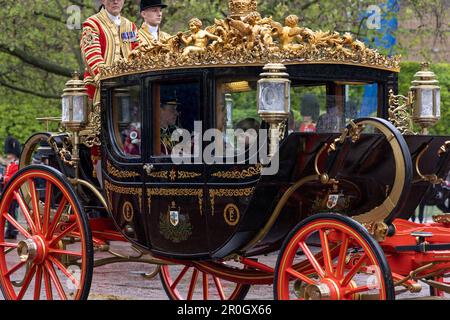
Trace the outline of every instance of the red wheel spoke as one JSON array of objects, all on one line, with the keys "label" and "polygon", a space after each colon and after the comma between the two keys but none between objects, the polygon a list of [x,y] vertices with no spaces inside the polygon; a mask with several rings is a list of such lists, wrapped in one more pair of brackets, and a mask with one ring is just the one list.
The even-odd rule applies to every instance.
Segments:
[{"label": "red wheel spoke", "polygon": [[226,300],[222,285],[220,281],[220,279],[215,276],[213,276],[214,281],[220,298],[222,300]]},{"label": "red wheel spoke", "polygon": [[42,267],[43,274],[44,280],[45,289],[46,293],[46,299],[49,300],[53,300],[52,286],[48,271],[47,272],[46,268]]},{"label": "red wheel spoke", "polygon": [[55,271],[53,267],[49,261],[45,261],[45,265],[50,276],[51,281],[52,280],[56,287],[56,289],[61,300],[67,300],[67,297]]},{"label": "red wheel spoke", "polygon": [[8,271],[5,273],[5,277],[9,277],[12,274],[18,270],[26,264],[26,262],[20,262],[17,264]]},{"label": "red wheel spoke", "polygon": [[76,287],[78,289],[80,288],[80,284],[79,282],[67,268],[58,260],[51,256],[49,256],[49,259],[68,277]]},{"label": "red wheel spoke", "polygon": [[[170,287],[171,287],[172,291],[175,288],[189,269],[189,266],[185,266],[177,278]],[[166,267],[169,268],[169,266]]]},{"label": "red wheel spoke", "polygon": [[367,285],[359,287],[350,289],[345,292],[345,294],[346,296],[358,293],[369,291],[370,289]]},{"label": "red wheel spoke", "polygon": [[191,280],[189,288],[188,297],[187,295],[187,300],[192,300],[196,285],[199,271],[195,268],[193,270],[193,274]]},{"label": "red wheel spoke", "polygon": [[33,233],[36,233],[37,231],[36,227],[32,218],[29,210],[24,201],[20,195],[19,192],[15,191],[13,192],[14,196],[14,197],[18,203],[21,210],[25,218]]},{"label": "red wheel spoke", "polygon": [[38,200],[37,193],[34,180],[29,178],[28,183],[30,189],[32,205],[34,216],[34,220],[37,232],[38,230],[39,232],[41,226],[40,215]]},{"label": "red wheel spoke", "polygon": [[343,277],[346,261],[347,253],[349,241],[349,237],[347,234],[343,233],[342,234],[341,246],[340,248],[339,255],[337,261],[337,266],[335,276],[339,279]]},{"label": "red wheel spoke", "polygon": [[23,235],[27,238],[31,238],[31,236],[29,232],[22,227],[12,216],[7,213],[3,213],[3,216]]},{"label": "red wheel spoke", "polygon": [[17,296],[17,300],[22,300],[24,296],[35,273],[36,265],[33,265],[31,269],[30,269],[23,282],[22,288]]},{"label": "red wheel spoke", "polygon": [[19,245],[16,243],[0,242],[0,247],[16,248]]},{"label": "red wheel spoke", "polygon": [[40,300],[41,289],[42,275],[42,266],[38,265],[35,279],[35,285],[34,296],[34,300]]},{"label": "red wheel spoke", "polygon": [[67,199],[64,197],[63,197],[59,204],[58,209],[55,214],[51,225],[48,232],[47,231],[46,238],[50,240],[55,230],[60,218],[67,203]]},{"label": "red wheel spoke", "polygon": [[313,267],[314,269],[318,274],[320,278],[324,278],[325,276],[324,271],[312,253],[309,248],[304,242],[300,242],[299,245],[305,255]]},{"label": "red wheel spoke", "polygon": [[49,245],[51,246],[58,242],[60,240],[65,236],[77,228],[78,226],[76,222],[73,223],[63,231],[56,237],[52,239]]},{"label": "red wheel spoke", "polygon": [[322,252],[326,274],[328,275],[332,275],[333,273],[333,268],[329,244],[326,232],[322,229],[321,229],[319,233],[320,235],[320,239],[322,247]]},{"label": "red wheel spoke", "polygon": [[46,186],[45,202],[44,207],[44,217],[42,229],[43,234],[46,235],[48,230],[50,217],[51,207],[51,201],[52,185],[50,181],[47,181]]},{"label": "red wheel spoke", "polygon": [[49,251],[49,253],[54,254],[68,255],[73,256],[77,256],[82,257],[82,253],[80,252],[76,252],[64,250],[50,248]]},{"label": "red wheel spoke", "polygon": [[285,271],[294,277],[303,281],[307,283],[313,285],[317,283],[312,279],[303,274],[302,274],[291,268],[289,268]]},{"label": "red wheel spoke", "polygon": [[203,279],[203,299],[205,300],[209,300],[209,292],[208,283],[208,274],[206,273],[202,273]]},{"label": "red wheel spoke", "polygon": [[342,286],[347,286],[350,281],[360,269],[363,264],[367,259],[368,257],[366,253],[364,253],[364,254],[359,260],[351,269],[347,274],[343,280],[342,282]]}]

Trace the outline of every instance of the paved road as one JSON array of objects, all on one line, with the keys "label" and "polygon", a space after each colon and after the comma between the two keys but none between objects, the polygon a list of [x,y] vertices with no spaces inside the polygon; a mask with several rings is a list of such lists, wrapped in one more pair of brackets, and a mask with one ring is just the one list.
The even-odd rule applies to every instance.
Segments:
[{"label": "paved road", "polygon": [[[89,299],[96,300],[168,300],[167,296],[162,286],[159,276],[150,280],[142,278],[142,273],[147,273],[152,271],[153,267],[147,264],[135,263],[120,263],[99,267],[95,269]],[[273,290],[272,286],[264,285],[266,286],[252,286],[246,298],[246,299],[259,300],[273,300]],[[119,252],[132,254],[133,252],[128,244],[124,243],[113,243],[112,248]],[[414,295],[410,294],[402,294],[399,298],[425,297],[429,293],[429,289],[424,283],[422,293]],[[275,265],[277,255],[273,254],[265,257],[260,257],[260,260],[270,265]],[[96,259],[109,256],[104,253],[97,253]],[[29,293],[25,298],[31,298],[33,293]],[[446,296],[450,299],[450,294]],[[189,281],[190,277],[189,278],[185,281]]]}]

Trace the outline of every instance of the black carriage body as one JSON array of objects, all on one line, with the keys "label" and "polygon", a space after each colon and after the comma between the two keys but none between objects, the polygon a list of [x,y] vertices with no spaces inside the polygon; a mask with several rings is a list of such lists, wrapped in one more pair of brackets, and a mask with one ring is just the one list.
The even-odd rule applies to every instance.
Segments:
[{"label": "black carriage body", "polygon": [[[222,258],[237,252],[249,255],[265,253],[279,249],[285,236],[302,219],[312,214],[327,210],[320,202],[330,191],[319,183],[311,183],[300,189],[289,199],[276,221],[258,243],[248,247],[249,242],[265,227],[284,192],[293,184],[303,177],[314,174],[314,159],[321,147],[339,137],[339,133],[295,133],[288,135],[280,145],[280,169],[277,175],[262,177],[254,164],[223,164],[207,165],[203,163],[176,165],[169,156],[154,156],[159,141],[154,130],[160,102],[165,100],[163,87],[171,89],[170,85],[180,84],[177,99],[187,99],[192,107],[187,112],[193,117],[186,121],[199,120],[203,122],[203,130],[217,127],[217,89],[222,78],[235,80],[258,79],[263,66],[239,67],[168,70],[123,76],[102,81],[102,176],[103,188],[116,225],[130,241],[160,256],[179,259],[199,259]],[[382,202],[386,198],[387,187],[393,183],[393,159],[386,150],[387,144],[378,134],[364,136],[365,141],[355,150],[342,151],[351,158],[337,157],[332,162],[323,164],[333,174],[342,179],[342,193],[346,194],[347,203],[339,208],[352,215],[357,215]],[[397,91],[397,73],[388,71],[351,65],[313,64],[287,65],[291,82],[307,86],[324,85],[328,94],[346,95],[342,91],[346,83],[375,84],[378,93],[376,117],[387,118],[388,93],[390,89]],[[118,145],[120,121],[116,124],[115,93],[134,87],[140,122],[140,154],[126,155]],[[409,199],[390,216],[410,216],[417,206],[428,184],[417,182],[410,194],[404,194]],[[412,136],[406,140],[415,158],[425,144],[435,150],[442,145],[444,138]],[[423,171],[433,172],[435,161],[429,161]],[[247,107],[256,109],[255,104]]]}]

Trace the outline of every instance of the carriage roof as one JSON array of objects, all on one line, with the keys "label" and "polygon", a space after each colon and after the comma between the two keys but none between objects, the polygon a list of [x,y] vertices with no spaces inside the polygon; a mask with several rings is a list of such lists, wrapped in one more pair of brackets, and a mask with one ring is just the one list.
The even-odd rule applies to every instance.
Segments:
[{"label": "carriage roof", "polygon": [[[400,56],[386,56],[374,49],[369,48],[362,42],[353,38],[348,32],[341,36],[338,32],[322,31],[313,31],[307,28],[296,26],[289,29],[294,34],[299,35],[302,41],[298,41],[293,45],[286,45],[286,40],[281,40],[281,33],[286,26],[272,19],[272,17],[262,18],[257,11],[255,0],[229,0],[230,15],[223,19],[216,19],[214,24],[205,28],[205,30],[222,38],[221,42],[207,46],[205,50],[187,55],[183,55],[183,47],[180,42],[178,36],[171,37],[167,43],[155,43],[151,45],[142,45],[133,51],[127,59],[123,59],[102,70],[101,80],[127,75],[175,69],[225,67],[262,66],[268,63],[281,63],[287,65],[294,65],[309,64],[324,65],[331,64],[356,66],[389,71],[396,73],[400,71]],[[245,33],[253,27],[263,29],[267,32],[259,32],[253,46],[249,46],[248,38]],[[297,16],[291,15],[294,19],[298,21]]]}]

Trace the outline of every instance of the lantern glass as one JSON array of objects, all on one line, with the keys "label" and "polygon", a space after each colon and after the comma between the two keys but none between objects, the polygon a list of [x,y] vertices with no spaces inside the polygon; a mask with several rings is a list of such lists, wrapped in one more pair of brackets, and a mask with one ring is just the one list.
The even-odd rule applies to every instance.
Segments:
[{"label": "lantern glass", "polygon": [[285,90],[289,90],[286,82],[282,82],[261,81],[259,84],[259,98],[258,96],[259,104],[259,111],[262,112],[274,113],[281,112],[286,112],[288,100],[284,98],[290,94]]},{"label": "lantern glass", "polygon": [[69,122],[70,120],[70,96],[63,96],[62,99],[62,122]]},{"label": "lantern glass", "polygon": [[421,97],[420,101],[421,105],[420,112],[420,116],[424,118],[434,117],[433,102],[434,102],[433,95],[433,89],[422,89],[421,92]]},{"label": "lantern glass", "polygon": [[438,88],[434,90],[435,94],[434,93],[435,103],[435,109],[436,117],[440,118],[441,114],[440,109],[440,88]]},{"label": "lantern glass", "polygon": [[85,110],[86,104],[86,100],[84,95],[80,95],[82,96],[74,96],[73,99],[73,116],[72,120],[73,122],[82,123],[86,122],[86,115]]}]

